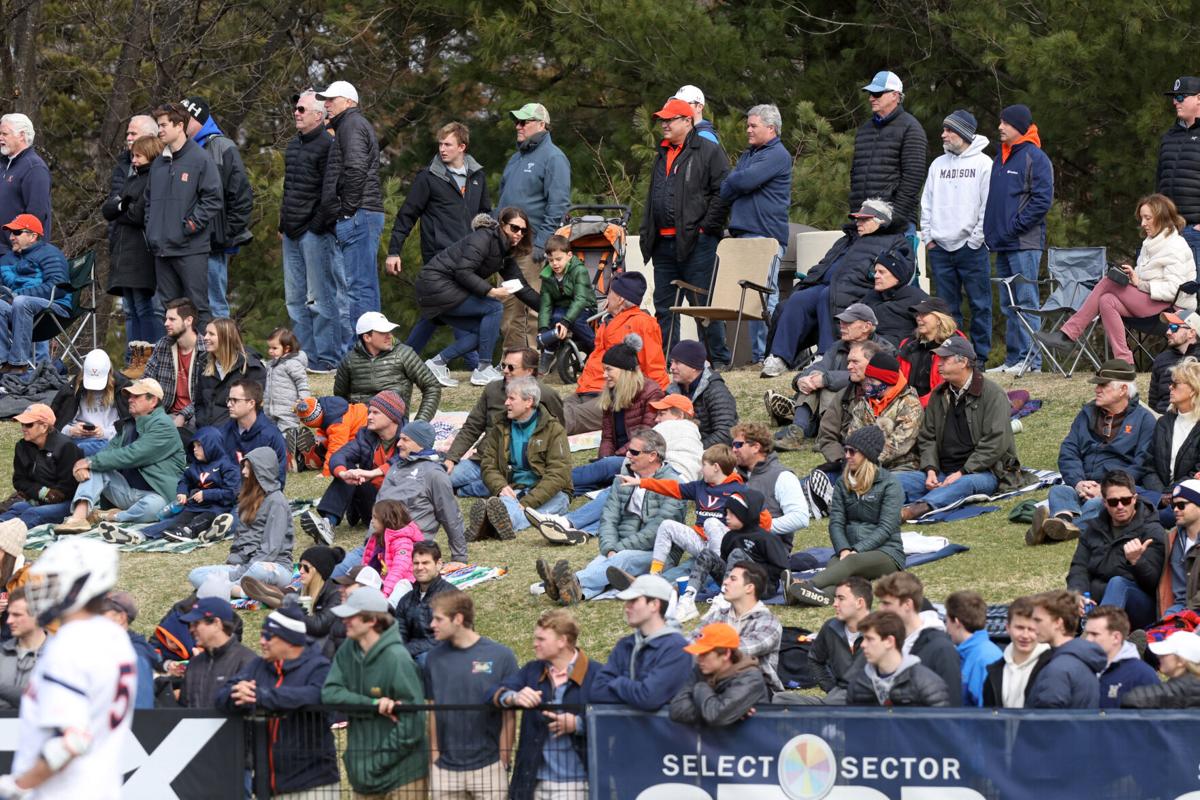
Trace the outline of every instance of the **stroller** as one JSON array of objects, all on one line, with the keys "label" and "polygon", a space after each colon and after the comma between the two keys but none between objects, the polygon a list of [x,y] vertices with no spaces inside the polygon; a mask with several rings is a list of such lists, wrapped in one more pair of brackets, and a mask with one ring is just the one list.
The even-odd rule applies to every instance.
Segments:
[{"label": "stroller", "polygon": [[[575,205],[568,208],[564,216],[564,224],[555,232],[570,242],[572,255],[580,259],[588,269],[597,298],[598,313],[587,321],[595,327],[603,316],[609,287],[614,276],[624,271],[628,224],[631,214],[630,207],[622,205]],[[569,336],[557,348],[550,363],[548,372],[556,371],[564,384],[576,383],[589,353]]]}]

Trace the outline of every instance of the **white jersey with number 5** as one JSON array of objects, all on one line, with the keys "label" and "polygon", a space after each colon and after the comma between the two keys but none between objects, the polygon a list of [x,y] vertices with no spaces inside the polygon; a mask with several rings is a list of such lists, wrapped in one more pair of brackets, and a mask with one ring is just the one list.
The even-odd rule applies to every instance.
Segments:
[{"label": "white jersey with number 5", "polygon": [[123,781],[121,749],[130,729],[137,682],[136,656],[126,633],[119,625],[100,615],[67,623],[45,644],[20,705],[20,738],[11,773],[18,776],[34,766],[46,741],[69,729],[86,730],[91,736],[91,746],[33,792],[38,800],[119,800]]}]

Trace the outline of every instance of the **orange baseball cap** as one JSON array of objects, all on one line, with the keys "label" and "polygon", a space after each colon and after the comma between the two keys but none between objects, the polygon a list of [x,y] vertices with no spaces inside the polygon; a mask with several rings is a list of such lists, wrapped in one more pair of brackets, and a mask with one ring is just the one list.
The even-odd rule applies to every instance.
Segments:
[{"label": "orange baseball cap", "polygon": [[698,638],[683,649],[687,652],[697,656],[719,648],[728,649],[735,649],[739,647],[740,641],[737,631],[727,623],[711,623],[702,629]]},{"label": "orange baseball cap", "polygon": [[52,410],[48,405],[40,403],[34,403],[29,406],[21,413],[15,416],[15,420],[20,423],[27,424],[41,422],[53,427],[56,423],[56,416]]},{"label": "orange baseball cap", "polygon": [[26,213],[17,215],[10,223],[3,226],[5,229],[15,231],[29,230],[41,236],[44,235],[44,229],[41,221],[36,216]]},{"label": "orange baseball cap", "polygon": [[690,105],[685,101],[677,98],[673,98],[668,100],[660,110],[653,114],[663,120],[679,117],[684,117],[690,119],[694,117],[694,111]]},{"label": "orange baseball cap", "polygon": [[653,408],[660,411],[670,408],[677,409],[685,413],[689,416],[695,416],[693,403],[684,395],[675,393],[664,396],[662,399],[650,402],[649,405]]}]

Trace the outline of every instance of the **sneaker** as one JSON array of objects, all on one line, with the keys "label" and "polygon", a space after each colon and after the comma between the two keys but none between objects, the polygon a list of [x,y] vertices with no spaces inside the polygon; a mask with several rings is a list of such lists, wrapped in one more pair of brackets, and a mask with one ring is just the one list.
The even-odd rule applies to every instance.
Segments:
[{"label": "sneaker", "polygon": [[795,410],[795,402],[791,397],[773,390],[769,390],[764,395],[764,404],[769,416],[779,425],[788,425],[793,421]]},{"label": "sneaker", "polygon": [[546,586],[542,581],[531,583],[529,591],[532,596],[540,596],[547,593]]},{"label": "sneaker", "polygon": [[328,520],[319,514],[316,509],[309,508],[300,515],[300,521],[301,529],[319,545],[332,546],[334,539],[332,527]]},{"label": "sneaker", "polygon": [[1079,538],[1080,532],[1080,528],[1070,521],[1070,520],[1055,516],[1047,519],[1044,523],[1042,527],[1045,538],[1057,541],[1066,541]]},{"label": "sneaker", "polygon": [[565,558],[556,562],[551,573],[553,582],[556,586],[559,603],[563,605],[575,605],[583,600],[582,588],[574,572]]},{"label": "sneaker", "polygon": [[516,538],[516,532],[508,512],[508,508],[500,497],[491,497],[484,501],[485,511],[487,518],[495,532],[498,539],[508,541]]},{"label": "sneaker", "polygon": [[1021,433],[1023,430],[1023,424],[1021,419],[1017,418],[1013,418],[1010,423],[1012,431],[1015,434]]},{"label": "sneaker", "polygon": [[802,481],[801,486],[809,507],[811,520],[815,521],[820,519],[824,516],[819,508],[815,499],[812,494],[808,481]]},{"label": "sneaker", "polygon": [[524,512],[526,518],[534,528],[549,542],[556,545],[574,545],[586,542],[588,534],[573,527],[568,519],[561,515],[549,514],[525,507]]},{"label": "sneaker", "polygon": [[282,590],[264,583],[250,576],[241,578],[240,585],[247,597],[258,601],[268,608],[277,609],[282,605],[284,596]]},{"label": "sneaker", "polygon": [[234,525],[234,521],[231,514],[221,514],[216,517],[208,528],[199,534],[198,539],[202,542],[207,543],[216,542],[225,539],[231,531]]},{"label": "sneaker", "polygon": [[803,429],[798,426],[791,424],[781,429],[774,436],[776,449],[784,451],[795,451],[803,449],[806,445],[806,439]]},{"label": "sneaker", "polygon": [[77,534],[89,532],[93,527],[93,523],[86,519],[82,520],[68,520],[54,526],[54,532],[59,535],[68,534]]},{"label": "sneaker", "polygon": [[502,374],[491,365],[481,365],[472,372],[470,379],[470,383],[475,386],[485,386],[494,381],[502,380]]},{"label": "sneaker", "polygon": [[1044,505],[1040,505],[1035,508],[1033,519],[1030,526],[1025,535],[1025,543],[1029,546],[1036,546],[1044,543],[1046,539],[1044,530],[1044,526],[1049,516],[1048,506]]},{"label": "sneaker", "polygon": [[1001,364],[985,371],[986,374],[1003,375],[1007,374],[1014,375],[1021,373],[1021,366],[1016,364],[1012,365]]},{"label": "sneaker", "polygon": [[168,529],[163,532],[163,538],[177,542],[190,542],[196,540],[196,534],[189,525],[179,529]]},{"label": "sneaker", "polygon": [[817,607],[827,607],[832,605],[833,599],[828,595],[815,588],[809,581],[796,581],[787,586],[785,593],[787,601],[793,604]]},{"label": "sneaker", "polygon": [[559,598],[558,588],[553,578],[551,569],[545,560],[538,558],[535,563],[535,567],[545,594],[553,601],[558,602]]},{"label": "sneaker", "polygon": [[441,385],[448,388],[452,388],[458,386],[460,382],[458,380],[451,377],[448,366],[432,358],[424,362],[426,367],[432,372],[434,376]]},{"label": "sneaker", "polygon": [[469,513],[465,537],[468,542],[473,542],[492,537],[486,510],[486,500],[481,499],[472,506]]},{"label": "sneaker", "polygon": [[690,621],[699,617],[700,615],[695,602],[695,592],[689,590],[679,595],[675,610],[675,617],[678,622],[682,624]]},{"label": "sneaker", "polygon": [[834,487],[828,475],[823,470],[815,469],[808,476],[808,489],[812,499],[822,516],[828,516],[834,493]]},{"label": "sneaker", "polygon": [[624,570],[614,566],[609,566],[606,570],[606,577],[608,584],[618,591],[622,591],[626,589],[633,583],[635,576]]},{"label": "sneaker", "polygon": [[783,374],[786,369],[786,363],[780,358],[773,355],[768,355],[763,361],[760,376],[760,378],[773,378],[778,377]]},{"label": "sneaker", "polygon": [[117,544],[138,544],[145,541],[145,536],[138,531],[124,529],[119,524],[111,522],[101,522],[98,527],[102,539],[107,542]]}]

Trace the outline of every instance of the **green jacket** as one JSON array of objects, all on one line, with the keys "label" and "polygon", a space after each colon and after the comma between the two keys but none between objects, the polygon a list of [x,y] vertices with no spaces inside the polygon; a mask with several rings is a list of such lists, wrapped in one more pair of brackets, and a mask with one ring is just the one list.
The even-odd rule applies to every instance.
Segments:
[{"label": "green jacket", "polygon": [[836,481],[829,516],[829,533],[835,554],[844,549],[852,549],[857,552],[880,551],[889,556],[899,570],[904,569],[906,561],[900,530],[900,511],[904,504],[904,491],[900,484],[886,468],[878,468],[873,486],[861,497],[847,488],[843,478]]},{"label": "green jacket", "polygon": [[[354,791],[364,794],[383,794],[427,775],[428,751],[425,712],[400,712],[395,723],[371,709],[360,714],[351,713],[347,746],[343,754],[347,777]],[[392,624],[369,651],[364,653],[356,641],[346,640],[337,650],[321,693],[321,702],[329,704],[370,705],[383,696],[405,705],[424,704],[424,694],[419,671],[403,644],[396,624]]]},{"label": "green jacket", "polygon": [[549,264],[545,265],[540,274],[541,281],[540,306],[538,324],[539,330],[549,329],[551,323],[551,313],[553,308],[567,306],[564,323],[568,325],[578,319],[585,310],[596,311],[596,294],[587,268],[579,258],[572,256],[565,270],[561,283],[555,278]]},{"label": "green jacket", "polygon": [[[95,472],[109,472],[122,469],[136,468],[156,494],[172,502],[178,485],[186,467],[186,461],[179,433],[171,418],[160,406],[149,414],[134,418],[133,428],[127,425],[108,445],[90,458],[91,469]],[[126,444],[133,436],[134,429],[138,438],[130,444]]]},{"label": "green jacket", "polygon": [[[615,481],[603,509],[598,529],[599,551],[602,556],[611,551],[639,550],[652,551],[659,525],[666,520],[684,522],[686,514],[685,501],[647,490],[642,504],[640,517],[630,514],[627,509],[634,487],[621,485]],[[677,471],[668,464],[664,464],[653,475],[654,479],[682,480]]]},{"label": "green jacket", "polygon": [[[431,421],[438,409],[441,396],[441,386],[417,353],[403,343],[396,343],[392,349],[373,357],[367,353],[360,338],[338,367],[334,380],[333,394],[354,403],[368,403],[379,391],[390,390],[397,392],[406,403],[409,419]],[[412,412],[411,399],[414,383],[422,392],[421,405],[414,416]]]},{"label": "green jacket", "polygon": [[[561,491],[570,493],[573,489],[572,478],[572,463],[567,435],[563,427],[544,405],[539,405],[537,423],[526,449],[526,459],[539,480],[520,500],[521,505],[536,509],[542,506],[555,494]],[[494,497],[511,482],[512,470],[509,459],[511,424],[506,418],[490,426],[479,449],[482,480]]]},{"label": "green jacket", "polygon": [[[985,378],[979,370],[974,370],[970,384],[966,388],[966,413],[968,425],[975,447],[963,468],[964,473],[990,472],[997,477],[999,493],[1019,489],[1023,481],[1010,420],[1011,407],[1006,393],[999,385]],[[952,398],[949,382],[943,382],[931,391],[918,437],[917,444],[921,471],[934,470],[940,472],[940,450]]]}]

